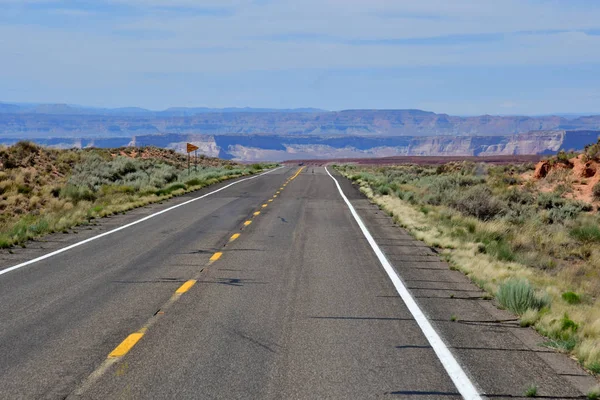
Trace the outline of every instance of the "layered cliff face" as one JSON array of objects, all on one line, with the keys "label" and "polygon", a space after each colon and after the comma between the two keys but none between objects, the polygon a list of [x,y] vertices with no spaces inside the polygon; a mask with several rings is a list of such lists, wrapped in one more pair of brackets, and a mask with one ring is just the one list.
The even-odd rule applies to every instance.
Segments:
[{"label": "layered cliff face", "polygon": [[[585,145],[597,141],[600,131],[534,131],[524,134],[506,136],[406,136],[384,137],[348,136],[342,135],[323,137],[316,136],[276,135],[189,135],[183,134],[149,135],[115,138],[83,139],[56,138],[52,139],[34,139],[39,144],[62,148],[79,147],[155,146],[174,149],[183,153],[187,142],[191,142],[199,147],[199,153],[209,156],[242,161],[278,161],[298,159],[369,158],[399,156],[459,156],[528,155],[553,154],[561,149],[570,150],[581,150]],[[0,139],[0,143],[11,144],[20,139]]]},{"label": "layered cliff face", "polygon": [[0,113],[0,137],[44,138],[55,137],[103,138],[133,136],[165,133],[218,135],[227,134],[319,135],[332,135],[336,134],[368,136],[494,136],[518,134],[541,130],[600,130],[600,116],[593,116],[568,119],[555,116],[538,117],[516,116],[488,116],[462,117],[417,110],[350,110],[337,112],[232,112],[200,113],[182,116],[160,113],[121,115],[91,114]]},{"label": "layered cliff face", "polygon": [[233,137],[228,137],[227,143],[218,144],[225,138],[216,135],[215,140],[217,147],[221,148],[221,157],[250,161],[265,160],[354,158],[388,157],[395,156],[482,156],[505,155],[544,154],[556,153],[561,147],[567,133],[563,131],[553,131],[549,132],[539,131],[524,135],[504,136],[471,137],[463,136],[458,137],[446,136],[379,138],[360,138],[363,140],[341,140],[334,138],[312,139],[312,143],[308,143],[300,138],[278,137],[270,137],[271,141],[270,145],[261,147],[250,143],[238,144],[231,144]]}]

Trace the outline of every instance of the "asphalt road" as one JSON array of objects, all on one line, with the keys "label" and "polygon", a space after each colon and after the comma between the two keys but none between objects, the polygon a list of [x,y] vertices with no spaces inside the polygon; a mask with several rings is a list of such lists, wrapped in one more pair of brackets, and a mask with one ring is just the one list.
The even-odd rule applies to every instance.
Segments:
[{"label": "asphalt road", "polygon": [[[372,398],[441,399],[460,398],[460,390],[451,368],[398,291],[332,179],[322,167],[286,167],[229,187],[125,229],[0,276],[0,399],[42,398],[141,399],[197,398],[202,399],[363,399]],[[561,399],[580,398],[595,381],[567,358],[538,345],[544,340],[530,329],[520,328],[513,317],[498,309],[459,272],[450,270],[433,251],[392,224],[391,219],[365,200],[347,180],[338,176],[341,187],[383,253],[456,362],[460,371],[482,398],[521,398],[528,386],[535,385],[539,396]],[[1,254],[0,270],[123,225],[229,184],[225,183],[160,205],[156,205],[101,222],[97,228],[69,235],[54,235],[13,254]]]}]

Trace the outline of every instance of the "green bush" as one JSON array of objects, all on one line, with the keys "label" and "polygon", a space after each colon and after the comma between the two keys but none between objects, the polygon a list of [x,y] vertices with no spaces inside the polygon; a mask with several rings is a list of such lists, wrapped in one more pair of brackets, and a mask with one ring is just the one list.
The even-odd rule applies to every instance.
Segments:
[{"label": "green bush", "polygon": [[579,304],[581,301],[580,296],[573,292],[569,291],[570,292],[564,292],[561,296],[563,300],[569,304]]},{"label": "green bush", "polygon": [[538,296],[532,286],[525,280],[508,280],[500,285],[496,297],[498,301],[501,305],[515,314],[521,315],[529,309],[539,310],[547,306],[549,302],[547,297]]}]

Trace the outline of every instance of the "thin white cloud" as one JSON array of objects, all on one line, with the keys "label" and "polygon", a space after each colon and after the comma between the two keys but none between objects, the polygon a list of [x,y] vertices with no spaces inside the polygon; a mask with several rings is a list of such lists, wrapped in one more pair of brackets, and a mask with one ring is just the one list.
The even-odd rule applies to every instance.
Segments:
[{"label": "thin white cloud", "polygon": [[[86,2],[84,8],[78,8],[76,2],[41,0],[0,0],[9,9],[18,9],[17,17],[0,22],[0,53],[15,55],[0,62],[0,76],[19,81],[35,80],[41,85],[54,85],[60,82],[89,86],[102,81],[125,82],[132,76],[150,74],[159,75],[233,73],[242,74],[254,71],[276,71],[306,69],[326,69],[397,68],[421,66],[451,67],[544,66],[555,65],[600,64],[600,36],[588,35],[583,31],[600,28],[600,7],[577,1],[465,0],[395,0],[284,0],[263,2],[248,0],[111,0],[97,3],[101,10],[97,14],[92,2]],[[85,23],[60,26],[50,19],[52,14],[79,17]],[[429,43],[394,40],[439,37]],[[494,40],[477,40],[478,35],[498,35]],[[211,9],[228,9],[231,13],[210,13]],[[47,13],[49,20],[46,26],[39,13]],[[498,108],[503,100],[497,98],[491,105]],[[43,11],[34,10],[43,3]],[[28,20],[29,14],[37,16]]]}]

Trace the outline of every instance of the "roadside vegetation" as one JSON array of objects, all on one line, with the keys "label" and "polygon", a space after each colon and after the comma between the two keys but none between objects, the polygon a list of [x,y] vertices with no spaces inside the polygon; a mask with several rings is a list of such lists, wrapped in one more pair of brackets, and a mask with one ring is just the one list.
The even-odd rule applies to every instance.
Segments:
[{"label": "roadside vegetation", "polygon": [[15,245],[25,246],[27,240],[52,232],[65,232],[76,225],[89,224],[95,219],[160,201],[228,179],[256,173],[273,166],[261,164],[245,165],[214,158],[201,157],[197,170],[188,175],[186,157],[173,151],[151,147],[111,149],[60,150],[43,148],[29,142],[19,142],[13,146],[0,148],[0,248],[9,248]]},{"label": "roadside vegetation", "polygon": [[463,271],[477,284],[496,298],[498,304],[519,316],[522,326],[533,326],[547,338],[545,345],[571,354],[593,373],[600,373],[600,217],[598,211],[600,204],[600,141],[581,154],[562,153],[536,165],[492,165],[456,162],[438,166],[400,165],[381,167],[347,165],[335,166],[339,171],[361,187],[363,192],[417,238],[439,249],[452,266]]}]

